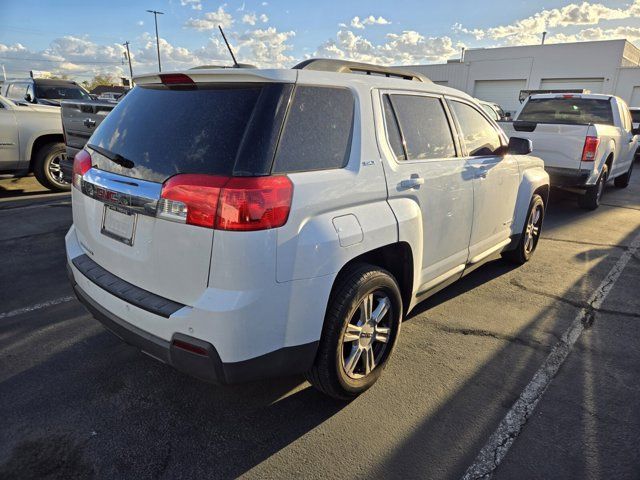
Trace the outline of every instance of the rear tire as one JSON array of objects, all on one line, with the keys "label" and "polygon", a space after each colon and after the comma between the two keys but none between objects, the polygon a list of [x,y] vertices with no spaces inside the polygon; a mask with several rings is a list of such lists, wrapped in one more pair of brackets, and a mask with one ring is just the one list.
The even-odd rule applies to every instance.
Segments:
[{"label": "rear tire", "polygon": [[71,188],[71,184],[63,179],[62,172],[60,165],[60,161],[66,156],[66,148],[64,143],[60,142],[44,144],[35,154],[33,169],[34,174],[39,183],[46,188],[55,191],[69,191]]},{"label": "rear tire", "polygon": [[614,183],[615,187],[620,188],[625,188],[629,185],[632,172],[633,168],[633,161],[630,166],[628,171],[624,174],[614,179]]},{"label": "rear tire", "polygon": [[588,210],[594,210],[599,207],[601,199],[607,179],[608,173],[608,168],[605,164],[596,184],[588,188],[584,194],[578,197],[578,203],[581,208]]},{"label": "rear tire", "polygon": [[544,201],[540,195],[534,194],[531,200],[524,227],[518,243],[515,249],[503,252],[502,256],[505,260],[521,265],[529,261],[536,249],[541,234],[545,211]]},{"label": "rear tire", "polygon": [[313,367],[306,375],[309,382],[320,391],[332,397],[343,400],[350,400],[367,390],[377,381],[386,365],[395,345],[399,333],[402,315],[402,302],[399,287],[392,275],[384,269],[368,264],[358,264],[350,268],[339,277],[330,298],[325,318],[322,335]]}]

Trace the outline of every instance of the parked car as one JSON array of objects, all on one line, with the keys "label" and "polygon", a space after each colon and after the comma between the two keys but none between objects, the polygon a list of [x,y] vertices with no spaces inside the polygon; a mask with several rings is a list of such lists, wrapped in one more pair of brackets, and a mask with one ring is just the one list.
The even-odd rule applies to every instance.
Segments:
[{"label": "parked car", "polygon": [[544,160],[545,168],[550,175],[552,185],[571,189],[579,193],[579,206],[592,211],[599,206],[605,183],[612,178],[617,187],[624,188],[628,185],[632,172],[634,158],[638,149],[638,129],[634,128],[628,107],[622,99],[611,95],[591,94],[544,94],[529,96],[516,115],[513,123],[503,123],[502,127],[508,135],[515,135],[533,140],[533,153]]},{"label": "parked car", "polygon": [[73,224],[66,237],[69,276],[79,299],[108,329],[155,358],[202,379],[226,384],[305,371],[312,385],[336,398],[351,398],[366,390],[379,378],[399,337],[401,321],[420,301],[500,254],[517,264],[529,261],[537,246],[549,191],[549,180],[540,159],[530,156],[530,141],[506,136],[467,94],[434,83],[412,72],[341,61],[309,60],[289,70],[193,70],[136,77],[137,86],[107,116],[75,158],[72,194]]},{"label": "parked car", "polygon": [[19,105],[4,97],[0,97],[0,173],[18,176],[25,176],[33,171],[37,180],[44,186],[52,190],[63,191],[70,189],[70,183],[63,180],[59,164],[66,155],[59,109],[55,107],[40,105]]},{"label": "parked car", "polygon": [[97,96],[97,100],[101,100],[115,102],[123,95],[122,93],[114,92],[104,92]]},{"label": "parked car", "polygon": [[491,119],[497,122],[501,121],[505,121],[510,119],[510,112],[505,113],[501,106],[499,104],[478,99],[476,99],[485,112],[489,115]]},{"label": "parked car", "polygon": [[17,103],[41,104],[43,105],[60,106],[60,101],[69,99],[80,100],[91,100],[92,98],[90,94],[74,81],[57,79],[26,78],[6,81],[4,85],[4,96]]}]

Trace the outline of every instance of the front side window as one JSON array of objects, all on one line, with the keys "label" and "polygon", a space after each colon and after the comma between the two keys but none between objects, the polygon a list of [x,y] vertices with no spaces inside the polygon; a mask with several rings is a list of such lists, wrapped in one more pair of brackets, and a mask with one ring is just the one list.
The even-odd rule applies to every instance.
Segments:
[{"label": "front side window", "polygon": [[352,92],[346,88],[306,86],[298,86],[295,90],[291,105],[281,137],[274,163],[273,171],[277,173],[309,171],[325,169],[336,169],[345,167],[349,160],[355,109],[355,101]]},{"label": "front side window", "polygon": [[493,120],[498,121],[499,119],[497,112],[490,106],[486,104],[481,104],[482,109],[490,116]]},{"label": "front side window", "polygon": [[491,124],[478,110],[467,104],[455,101],[451,101],[451,106],[460,126],[463,142],[465,144],[468,156],[486,156],[495,155],[502,145],[500,136],[496,130]]},{"label": "front side window", "polygon": [[14,99],[24,99],[24,97],[27,92],[28,84],[26,83],[15,83],[10,86],[8,92],[7,96]]},{"label": "front side window", "polygon": [[452,158],[456,156],[455,146],[450,126],[441,100],[437,98],[417,95],[391,94],[390,100],[398,122],[406,150],[406,155],[409,160],[438,159]]}]

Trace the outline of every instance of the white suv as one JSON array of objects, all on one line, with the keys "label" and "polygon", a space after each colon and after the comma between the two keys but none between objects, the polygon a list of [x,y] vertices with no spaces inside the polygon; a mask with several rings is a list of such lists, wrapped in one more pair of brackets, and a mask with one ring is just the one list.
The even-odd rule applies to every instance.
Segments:
[{"label": "white suv", "polygon": [[315,387],[337,398],[351,398],[369,388],[381,374],[397,340],[402,320],[418,302],[499,254],[522,264],[532,256],[540,234],[550,184],[541,160],[530,156],[530,141],[506,137],[471,97],[410,72],[339,61],[311,60],[289,70],[207,69],[137,77],[137,85],[101,124],[74,162],[73,225],[66,237],[69,274],[79,299],[108,329],[151,356],[202,379],[230,383],[304,372]]}]

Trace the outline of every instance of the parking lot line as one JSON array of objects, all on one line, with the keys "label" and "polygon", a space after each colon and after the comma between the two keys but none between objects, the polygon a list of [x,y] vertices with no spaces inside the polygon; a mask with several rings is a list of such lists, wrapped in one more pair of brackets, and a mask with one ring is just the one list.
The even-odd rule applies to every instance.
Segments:
[{"label": "parking lot line", "polygon": [[547,388],[568,356],[573,346],[584,330],[593,322],[595,314],[600,308],[621,274],[630,259],[634,257],[640,248],[640,235],[637,235],[612,268],[589,299],[586,306],[580,310],[569,327],[547,357],[541,366],[497,427],[470,467],[465,472],[463,479],[469,480],[489,477],[500,464],[516,439],[533,413],[537,404],[544,394]]},{"label": "parking lot line", "polygon": [[0,313],[0,320],[22,314],[27,313],[49,307],[68,302],[76,298],[72,296],[66,296],[62,297],[37,304],[13,310],[8,312]]}]

